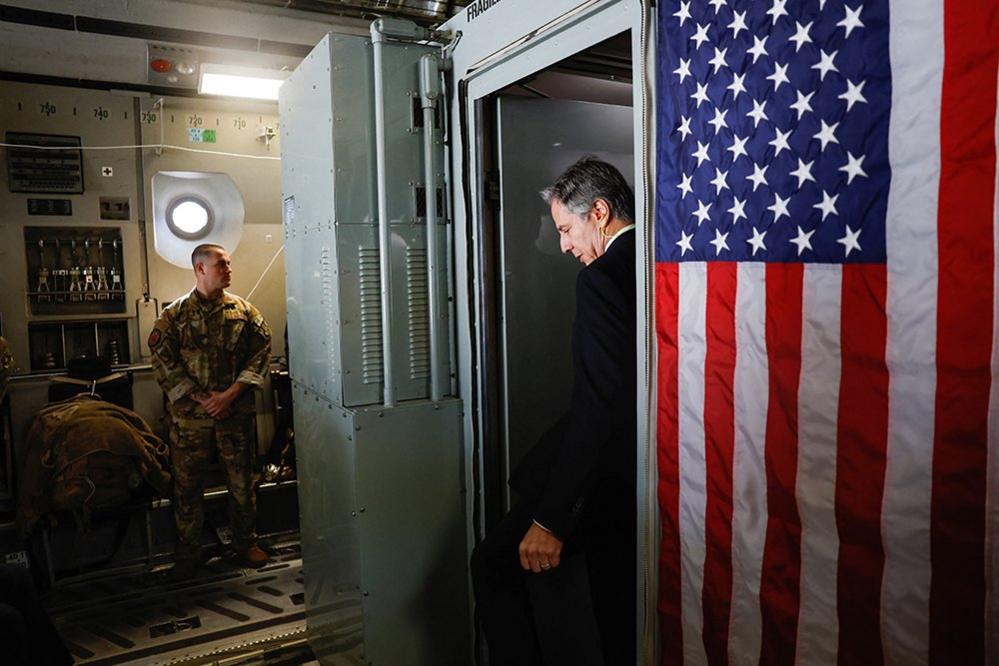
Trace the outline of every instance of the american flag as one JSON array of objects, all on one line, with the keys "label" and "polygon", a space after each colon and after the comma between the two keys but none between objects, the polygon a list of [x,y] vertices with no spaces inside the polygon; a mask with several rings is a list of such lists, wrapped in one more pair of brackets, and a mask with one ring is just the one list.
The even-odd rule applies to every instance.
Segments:
[{"label": "american flag", "polygon": [[999,3],[994,0],[662,0],[658,5],[656,301],[659,366],[658,454],[661,543],[659,603],[663,664],[999,664],[999,488],[999,403],[992,393],[992,375],[999,370],[996,273],[997,83],[999,76]]}]

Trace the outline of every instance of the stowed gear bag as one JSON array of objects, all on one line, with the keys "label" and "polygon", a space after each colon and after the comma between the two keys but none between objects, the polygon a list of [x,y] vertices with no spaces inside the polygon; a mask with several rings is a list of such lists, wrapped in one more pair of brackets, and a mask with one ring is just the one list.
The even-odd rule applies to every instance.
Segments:
[{"label": "stowed gear bag", "polygon": [[102,506],[114,506],[126,503],[145,480],[158,495],[167,495],[170,485],[168,447],[136,413],[89,395],[79,395],[70,399],[48,405],[37,414],[28,435],[28,446],[18,504],[18,524],[23,531],[28,531],[44,516],[63,510],[73,511],[87,525],[91,508]]}]

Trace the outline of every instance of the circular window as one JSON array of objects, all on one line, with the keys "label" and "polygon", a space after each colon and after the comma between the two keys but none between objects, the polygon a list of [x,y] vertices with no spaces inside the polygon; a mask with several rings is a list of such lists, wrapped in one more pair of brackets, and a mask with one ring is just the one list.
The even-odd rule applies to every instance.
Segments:
[{"label": "circular window", "polygon": [[211,208],[201,199],[189,196],[176,199],[168,206],[166,218],[170,230],[179,237],[188,240],[194,240],[202,238],[209,233],[213,225],[214,219]]}]

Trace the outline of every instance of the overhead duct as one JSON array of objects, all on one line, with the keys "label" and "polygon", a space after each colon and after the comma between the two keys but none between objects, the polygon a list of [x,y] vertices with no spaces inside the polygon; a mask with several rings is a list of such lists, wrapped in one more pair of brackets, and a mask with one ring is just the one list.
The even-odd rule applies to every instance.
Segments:
[{"label": "overhead duct", "polygon": [[386,17],[407,18],[427,25],[445,21],[470,4],[472,0],[244,0],[251,3],[277,6],[287,9],[315,12],[334,15],[359,16],[369,16],[376,15]]}]

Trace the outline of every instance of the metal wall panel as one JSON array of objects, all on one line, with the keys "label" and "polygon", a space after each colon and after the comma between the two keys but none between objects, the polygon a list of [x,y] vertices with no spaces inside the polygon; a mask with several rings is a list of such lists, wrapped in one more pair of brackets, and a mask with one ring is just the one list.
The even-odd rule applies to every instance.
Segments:
[{"label": "metal wall panel", "polygon": [[353,439],[353,420],[350,414],[297,384],[293,385],[295,414],[298,485],[308,631],[310,643],[324,663],[337,663],[333,657],[348,655],[359,657],[363,652],[360,581],[361,575],[356,496],[354,480],[355,450]]},{"label": "metal wall panel", "polygon": [[[288,252],[288,305],[289,337],[292,342],[291,371],[294,379],[338,404],[353,406],[379,403],[383,392],[380,287],[379,283],[373,118],[372,61],[370,40],[361,37],[330,34],[314,49],[282,87],[280,106],[282,122],[282,185],[285,201],[285,235]],[[418,90],[418,60],[430,48],[413,45],[387,44],[385,48],[388,207],[391,226],[391,267],[393,340],[396,397],[402,401],[429,396],[429,361],[427,309],[427,278],[425,272],[426,237],[416,198],[417,187],[422,185],[422,129],[414,126],[414,96]],[[450,376],[447,347],[448,320],[442,318],[441,373]],[[444,281],[447,268],[443,265],[438,279]],[[446,302],[439,309],[446,314]]]},{"label": "metal wall panel", "polygon": [[340,347],[337,330],[317,329],[315,323],[337,319],[337,283],[333,213],[334,209],[333,162],[330,36],[326,36],[303,61],[283,86],[279,103],[279,113],[282,120],[282,177],[284,230],[286,253],[286,302],[291,374],[295,381],[333,402],[341,403],[340,374],[337,361]]},{"label": "metal wall panel", "polygon": [[[418,214],[415,189],[422,179],[421,134],[413,125],[413,94],[418,86],[418,60],[428,47],[387,44],[385,62],[393,340],[397,406],[387,410],[378,406],[383,394],[382,326],[375,190],[371,44],[365,38],[331,35],[323,40],[282,87],[282,183],[284,202],[291,373],[294,384],[296,438],[300,475],[301,524],[310,643],[323,663],[466,664],[470,659],[465,519],[459,400],[429,401],[428,299],[425,224]],[[449,373],[447,319],[442,322],[442,372]],[[358,598],[364,610],[360,619],[356,611]],[[446,280],[446,265],[437,279]]]},{"label": "metal wall panel", "polygon": [[371,664],[424,664],[438,666],[459,666],[470,662],[469,614],[463,502],[461,448],[459,442],[460,402],[452,399],[439,402],[410,402],[388,411],[370,407],[355,413],[356,479],[366,655]]},{"label": "metal wall panel", "polygon": [[384,62],[385,113],[386,131],[386,151],[389,157],[386,162],[386,178],[388,197],[388,216],[392,223],[408,223],[416,221],[415,186],[423,181],[422,164],[422,131],[415,127],[416,119],[422,121],[418,103],[414,106],[414,99],[419,98],[418,63],[421,54],[435,50],[426,47],[389,43],[385,45]]},{"label": "metal wall panel", "polygon": [[294,391],[301,531],[310,642],[323,663],[336,664],[346,654],[372,663],[454,665],[467,664],[470,654],[469,617],[461,445],[459,437],[461,401],[450,399],[439,402],[411,401],[387,410],[377,407],[342,409],[295,383]]},{"label": "metal wall panel", "polygon": [[[327,173],[334,173],[334,179],[327,179],[335,201],[334,221],[337,225],[356,224],[377,225],[376,184],[376,166],[374,144],[373,60],[370,42],[367,38],[330,34],[317,48],[326,43],[330,51],[330,66],[332,89],[323,91],[332,98],[333,172],[316,172],[325,178]],[[313,140],[326,140],[326,135],[313,137]]]}]

